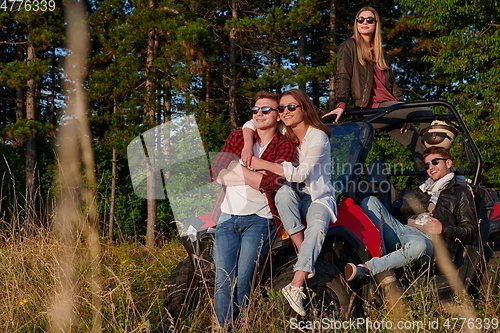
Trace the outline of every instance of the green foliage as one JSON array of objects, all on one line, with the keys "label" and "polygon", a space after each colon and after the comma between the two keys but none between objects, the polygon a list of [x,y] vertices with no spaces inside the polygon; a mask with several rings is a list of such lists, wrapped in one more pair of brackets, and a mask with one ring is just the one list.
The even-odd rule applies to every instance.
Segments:
[{"label": "green foliage", "polygon": [[51,60],[49,59],[41,60],[43,59],[35,59],[28,64],[23,61],[13,61],[6,64],[2,64],[0,67],[2,74],[0,77],[0,84],[4,84],[10,87],[15,88],[19,88],[23,87],[29,79],[34,79],[39,82],[48,69],[48,65]]},{"label": "green foliage", "polygon": [[[126,147],[133,138],[153,127],[180,116],[195,114],[206,153],[218,152],[231,129],[228,103],[230,95],[235,98],[237,123],[242,124],[251,116],[247,111],[256,92],[260,90],[280,92],[291,87],[303,87],[323,111],[329,110],[329,80],[336,71],[336,47],[352,34],[354,15],[364,2],[324,2],[312,0],[244,1],[227,2],[218,0],[182,1],[161,0],[157,1],[92,0],[87,3],[92,48],[87,69],[88,115],[91,125],[96,164],[99,209],[103,233],[109,218],[112,150],[117,152],[116,235],[124,239],[143,237],[146,218],[146,202],[133,193],[127,162]],[[446,99],[458,108],[478,145],[484,160],[484,184],[500,187],[500,158],[496,151],[500,138],[489,133],[499,133],[500,57],[499,9],[495,2],[481,0],[473,2],[449,0],[439,2],[410,0],[370,2],[381,13],[384,42],[406,100]],[[61,85],[61,59],[64,55],[64,17],[61,5],[53,12],[0,12],[1,35],[4,42],[0,44],[0,102],[3,112],[0,123],[4,143],[1,152],[8,163],[0,162],[4,188],[12,191],[2,203],[2,211],[10,211],[4,205],[23,196],[24,191],[25,163],[23,142],[33,134],[37,138],[40,191],[51,198],[57,165],[51,139],[64,103]],[[382,133],[378,133],[370,157],[384,156],[393,167],[407,157],[407,150]],[[23,118],[24,89],[29,79],[36,79],[38,87],[36,99],[37,119],[28,121]],[[159,233],[170,231],[174,217],[168,200],[157,202]],[[35,59],[27,62],[27,43],[35,47]],[[410,180],[402,178],[396,182],[396,187],[407,187]],[[234,34],[234,60],[230,53],[230,32]]]},{"label": "green foliage", "polygon": [[407,16],[411,26],[423,26],[427,31],[435,36],[433,44],[421,45],[429,51],[423,60],[432,63],[432,71],[441,77],[445,81],[449,88],[442,92],[441,98],[444,98],[455,105],[463,117],[482,153],[485,166],[484,174],[486,183],[496,187],[500,186],[498,171],[500,160],[498,156],[491,147],[497,147],[500,143],[500,138],[490,134],[500,132],[500,111],[498,102],[500,98],[500,47],[500,30],[498,22],[500,11],[498,4],[494,1],[477,1],[473,2],[448,0],[439,2],[427,1],[399,0],[400,4],[408,9]]},{"label": "green foliage", "polygon": [[[407,148],[403,146],[384,132],[378,132],[375,136],[372,148],[370,151],[366,161],[370,163],[374,157],[384,157],[389,167],[389,171],[393,172],[396,171],[410,171],[415,169],[411,152]],[[394,176],[390,178],[396,190],[407,188],[413,188],[420,182],[416,177],[406,176]]]},{"label": "green foliage", "polygon": [[34,120],[29,120],[22,118],[15,123],[6,125],[3,131],[3,136],[16,141],[21,144],[25,142],[31,137],[36,136],[43,137],[54,131],[54,127],[51,123],[42,122]]}]

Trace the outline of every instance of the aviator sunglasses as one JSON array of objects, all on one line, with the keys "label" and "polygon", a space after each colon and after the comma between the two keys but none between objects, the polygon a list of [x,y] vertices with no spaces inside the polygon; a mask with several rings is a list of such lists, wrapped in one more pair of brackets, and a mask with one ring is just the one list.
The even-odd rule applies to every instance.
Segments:
[{"label": "aviator sunglasses", "polygon": [[269,107],[260,107],[254,106],[250,108],[250,112],[251,110],[253,114],[257,114],[259,111],[260,110],[264,115],[268,114],[272,111],[277,111],[279,110]]},{"label": "aviator sunglasses", "polygon": [[436,158],[434,159],[433,159],[429,162],[424,164],[425,171],[426,169],[427,171],[430,167],[430,163],[433,163],[431,164],[435,166],[440,163],[438,162],[442,160],[448,160],[445,158]]},{"label": "aviator sunglasses", "polygon": [[296,111],[295,110],[301,105],[292,104],[288,104],[290,105],[282,106],[278,106],[278,111],[279,113],[283,113],[287,107],[290,112]]},{"label": "aviator sunglasses", "polygon": [[357,17],[356,20],[357,23],[362,24],[366,19],[366,21],[368,24],[372,24],[377,20],[373,17],[366,17],[368,18],[361,17]]}]

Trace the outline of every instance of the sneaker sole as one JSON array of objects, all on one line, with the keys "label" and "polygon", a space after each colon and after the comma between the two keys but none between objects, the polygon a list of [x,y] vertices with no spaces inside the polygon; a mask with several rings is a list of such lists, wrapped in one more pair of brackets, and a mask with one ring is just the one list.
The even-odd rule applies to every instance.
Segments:
[{"label": "sneaker sole", "polygon": [[357,269],[355,265],[351,263],[349,263],[345,266],[344,271],[344,276],[347,281],[351,281],[355,279],[357,271]]}]

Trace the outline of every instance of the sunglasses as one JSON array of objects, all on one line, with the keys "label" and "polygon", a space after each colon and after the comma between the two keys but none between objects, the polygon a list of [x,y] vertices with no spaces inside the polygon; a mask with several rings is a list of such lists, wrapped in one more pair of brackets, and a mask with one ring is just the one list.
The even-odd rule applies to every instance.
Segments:
[{"label": "sunglasses", "polygon": [[282,106],[278,106],[278,111],[279,113],[283,113],[284,112],[286,108],[291,112],[295,111],[298,107],[302,107],[300,105],[292,104],[288,104],[290,105]]},{"label": "sunglasses", "polygon": [[431,164],[435,166],[440,163],[439,162],[439,161],[444,160],[449,160],[445,158],[436,158],[434,159],[433,159],[429,162],[424,164],[425,171],[426,169],[427,171],[430,167],[430,163],[433,163]]},{"label": "sunglasses", "polygon": [[250,108],[250,110],[253,114],[257,114],[259,111],[260,110],[264,115],[268,114],[272,111],[277,111],[279,110],[269,107],[260,107],[254,106]]},{"label": "sunglasses", "polygon": [[356,22],[360,24],[364,23],[365,19],[368,24],[372,24],[377,21],[376,20],[374,17],[366,17],[368,18],[361,17],[357,17],[356,20]]}]

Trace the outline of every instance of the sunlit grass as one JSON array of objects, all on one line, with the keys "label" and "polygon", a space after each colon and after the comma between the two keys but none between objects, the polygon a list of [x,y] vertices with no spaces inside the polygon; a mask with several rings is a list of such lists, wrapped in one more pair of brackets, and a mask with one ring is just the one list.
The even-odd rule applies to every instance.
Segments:
[{"label": "sunlit grass", "polygon": [[[104,332],[208,332],[216,330],[213,308],[213,296],[209,294],[181,317],[174,317],[166,312],[164,287],[169,276],[176,265],[187,256],[180,242],[173,240],[160,247],[149,249],[139,243],[110,245],[103,239],[100,267],[102,285],[100,297],[102,305],[102,326]],[[48,231],[34,236],[15,239],[7,237],[0,247],[0,320],[0,332],[49,332],[49,320],[47,312],[56,282],[55,278],[59,263],[55,254],[61,251],[61,245]],[[406,326],[405,332],[456,332],[452,328],[443,325],[460,315],[455,310],[462,306],[458,298],[451,303],[440,302],[433,277],[423,273],[408,277],[413,281],[410,289],[406,288],[401,299],[407,310],[402,319]],[[293,331],[292,318],[285,310],[286,304],[282,296],[268,287],[262,286],[257,288],[247,315],[235,332],[282,332]],[[77,252],[76,277],[74,311],[77,315],[71,332],[88,332],[92,324],[92,293],[89,287],[88,271],[89,265],[86,244],[82,243],[77,247],[65,250]],[[474,314],[483,320],[500,319],[500,295],[480,290],[473,298]],[[367,300],[367,312],[365,320],[395,322],[391,305]],[[325,332],[335,324],[329,318],[308,318],[316,323],[317,327],[306,332]],[[336,332],[367,332],[360,327],[353,329],[341,329]],[[434,322],[440,322],[440,331],[432,328]],[[393,330],[382,329],[377,332],[392,332]],[[492,327],[484,332],[496,332]],[[418,327],[419,323],[423,323],[425,327]]]},{"label": "sunlit grass", "polygon": [[[180,244],[174,241],[159,248],[148,249],[141,244],[129,244],[112,246],[103,244],[102,260],[99,264],[102,278],[102,294],[98,296],[103,303],[102,314],[103,329],[107,332],[129,332],[148,331],[167,332],[170,325],[164,310],[164,296],[162,291],[168,276],[179,260],[184,257],[185,253]],[[9,240],[0,247],[0,303],[0,332],[48,332],[48,320],[47,312],[54,290],[56,273],[59,264],[55,253],[60,253],[62,245],[48,233],[19,240]],[[92,322],[91,291],[89,287],[88,272],[90,264],[87,260],[85,243],[80,247],[64,250],[77,252],[76,258],[83,258],[75,264],[76,276],[74,311],[77,319],[72,326],[72,332],[88,332]]]}]

